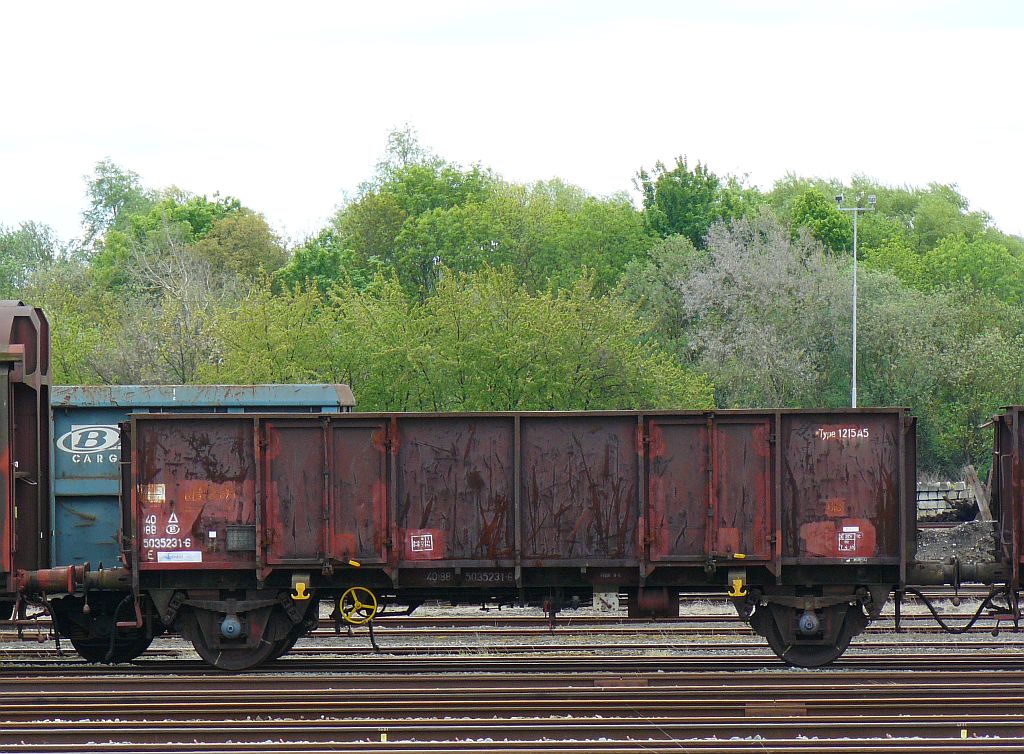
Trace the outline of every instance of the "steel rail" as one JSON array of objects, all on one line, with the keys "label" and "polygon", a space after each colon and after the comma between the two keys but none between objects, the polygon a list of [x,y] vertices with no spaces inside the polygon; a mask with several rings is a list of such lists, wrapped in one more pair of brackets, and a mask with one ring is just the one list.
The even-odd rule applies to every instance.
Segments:
[{"label": "steel rail", "polygon": [[[361,653],[342,657],[318,657],[314,659],[289,656],[247,672],[250,677],[288,673],[360,673],[369,670],[381,674],[413,674],[435,672],[504,672],[509,673],[610,672],[755,671],[784,667],[774,654],[762,652],[760,647],[750,647],[752,654],[736,655],[677,654],[655,655],[612,655],[577,653],[551,654],[542,656],[518,655],[489,656],[485,653],[469,655],[457,648],[444,655],[419,655],[411,662],[410,655]],[[870,654],[851,651],[833,665],[833,669],[881,669],[891,672],[941,668],[963,672],[1024,671],[1024,653],[997,651],[973,654],[942,655],[937,653],[896,653]],[[27,675],[75,676],[90,677],[106,672],[122,675],[160,673],[221,674],[199,661],[168,659],[138,660],[134,664],[117,666],[107,670],[97,665],[69,662],[67,657],[55,660],[20,661],[17,665],[5,666],[0,662],[0,680]],[[824,672],[790,670],[794,673]]]},{"label": "steel rail", "polygon": [[[587,739],[546,741],[496,741],[489,737],[482,740],[403,743],[373,742],[373,754],[409,754],[416,752],[435,754],[521,754],[525,752],[543,752],[547,754],[575,754],[580,751],[601,754],[696,754],[703,752],[719,754],[804,754],[822,752],[833,754],[875,754],[879,752],[904,752],[908,754],[1018,754],[1024,750],[1024,738],[993,740],[980,739],[938,738],[847,739],[839,741],[799,738],[768,741],[751,739],[746,741],[701,739],[665,742],[642,739],[624,742]],[[232,754],[250,752],[294,752],[298,754],[336,754],[340,752],[365,752],[369,750],[367,742],[336,742],[326,745],[319,742],[291,741],[265,742],[197,743],[160,742],[134,745],[130,750],[152,754]],[[91,742],[84,744],[48,744],[43,747],[28,745],[0,745],[0,751],[21,754],[44,751],[48,754],[69,754],[109,752],[126,753],[126,748],[120,744],[104,745]]]},{"label": "steel rail", "polygon": [[[693,652],[764,651],[763,641],[709,641],[714,636],[733,636],[728,634],[703,634],[703,641],[667,635],[651,634],[646,642],[593,642],[566,647],[562,644],[500,644],[468,642],[453,644],[388,643],[389,636],[377,637],[383,655],[417,656],[421,655],[484,654],[494,655],[533,654],[554,654],[568,652],[616,652],[626,654],[642,650],[649,655],[652,650]],[[356,636],[350,644],[329,643],[325,640],[302,640],[288,652],[288,659],[305,658],[363,656],[369,651],[365,641]],[[925,634],[929,639],[917,638],[911,643],[915,650],[928,649],[947,650],[954,646],[958,651],[971,650],[1003,652],[1024,648],[1024,636],[1009,640],[963,640],[953,643]],[[6,662],[32,660],[77,663],[84,662],[70,647],[58,655],[53,648],[32,646],[0,650],[0,673]],[[192,648],[185,645],[157,644],[149,648],[136,662],[144,662],[159,658],[174,659],[194,656]],[[864,640],[857,640],[845,656],[856,659],[866,651],[890,649],[895,652],[911,644],[909,636],[906,643]],[[471,638],[470,634],[424,634],[423,639],[454,638]]]},{"label": "steel rail", "polygon": [[[457,678],[460,689],[485,691],[499,687],[508,689],[591,688],[611,689],[693,687],[705,692],[709,689],[754,689],[761,693],[811,692],[822,689],[833,690],[838,687],[900,684],[908,689],[912,679],[913,688],[948,692],[955,687],[998,691],[1011,695],[1024,685],[1024,671],[1004,671],[996,675],[932,669],[913,671],[871,671],[853,670],[802,672],[779,670],[700,672],[641,672],[619,673],[585,671],[554,673],[460,673]],[[449,673],[374,674],[360,673],[320,675],[264,673],[265,678],[226,675],[222,673],[144,674],[124,674],[115,669],[102,674],[6,677],[3,686],[16,696],[50,698],[57,694],[63,698],[84,700],[100,694],[104,699],[126,694],[175,693],[183,690],[191,694],[201,693],[204,697],[237,693],[240,686],[256,696],[263,685],[273,693],[311,693],[322,688],[341,695],[357,694],[424,692],[451,685],[454,677]]]},{"label": "steel rail", "polygon": [[115,693],[101,699],[0,701],[0,722],[26,724],[49,720],[102,721],[115,717],[120,721],[224,720],[226,716],[251,720],[252,716],[275,716],[288,719],[418,716],[442,709],[447,716],[478,717],[517,716],[657,714],[693,718],[806,716],[809,720],[828,715],[868,715],[880,720],[897,713],[902,720],[915,715],[931,718],[946,717],[973,721],[1021,719],[1024,701],[1021,695],[988,692],[968,693],[960,689],[943,694],[936,688],[927,693],[910,688],[847,688],[791,693],[767,692],[751,688],[727,691],[690,689],[601,689],[557,688],[535,689],[521,687],[512,692],[485,690],[457,693],[438,691],[370,693],[363,691],[269,694],[256,698],[241,691],[229,696],[221,694],[200,701],[184,692],[175,695],[142,693],[126,696]]},{"label": "steel rail", "polygon": [[965,730],[975,737],[1024,738],[1024,718],[992,716],[896,715],[861,717],[847,715],[840,718],[777,715],[694,718],[574,716],[570,717],[460,718],[437,717],[342,721],[319,719],[315,721],[264,719],[174,722],[170,721],[77,721],[70,726],[62,722],[7,723],[0,732],[0,743],[40,743],[51,744],[87,742],[132,744],[172,740],[199,740],[203,742],[256,742],[279,739],[313,742],[377,742],[382,731],[389,734],[387,740],[411,742],[435,741],[444,736],[460,739],[493,736],[522,741],[569,740],[582,737],[627,740],[638,737],[656,740],[757,737],[762,740],[803,736],[825,738],[872,738],[955,737]]},{"label": "steel rail", "polygon": [[[709,689],[754,689],[770,691],[835,689],[848,686],[863,687],[894,687],[948,691],[958,687],[1015,693],[1024,687],[1024,670],[1007,670],[994,674],[965,673],[961,670],[939,670],[934,665],[928,670],[886,670],[825,669],[810,671],[775,669],[748,671],[645,672],[638,670],[619,672],[583,667],[574,671],[535,673],[522,671],[522,665],[505,672],[484,671],[460,674],[457,681],[464,686],[479,690],[564,687],[637,688],[657,687],[694,688],[704,693]],[[306,675],[302,665],[293,666],[294,672],[284,672],[279,668],[256,675],[266,676],[271,684],[262,688],[249,674],[230,675],[199,666],[200,673],[169,674],[156,665],[134,668],[135,674],[126,674],[127,667],[95,666],[95,673],[79,674],[74,667],[66,675],[35,676],[29,668],[24,676],[4,676],[4,694],[20,698],[33,693],[51,698],[58,691],[62,698],[87,698],[98,693],[113,698],[119,694],[148,693],[158,687],[168,693],[201,691],[203,695],[236,693],[240,689],[251,695],[291,692],[307,693],[322,689],[342,693],[388,693],[405,691],[434,690],[453,680],[450,672],[432,673],[419,669],[390,674],[368,671],[326,675]]]}]

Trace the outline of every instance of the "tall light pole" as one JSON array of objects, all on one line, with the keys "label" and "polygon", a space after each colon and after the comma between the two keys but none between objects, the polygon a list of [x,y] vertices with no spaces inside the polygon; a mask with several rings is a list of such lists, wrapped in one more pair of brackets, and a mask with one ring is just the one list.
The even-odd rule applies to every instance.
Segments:
[{"label": "tall light pole", "polygon": [[851,390],[851,404],[853,408],[857,408],[857,227],[858,215],[862,212],[875,210],[876,198],[874,194],[868,195],[867,200],[868,207],[843,207],[844,195],[840,194],[835,196],[837,207],[840,211],[851,212],[853,216],[853,283],[852,288],[853,292],[852,315],[852,367]]}]

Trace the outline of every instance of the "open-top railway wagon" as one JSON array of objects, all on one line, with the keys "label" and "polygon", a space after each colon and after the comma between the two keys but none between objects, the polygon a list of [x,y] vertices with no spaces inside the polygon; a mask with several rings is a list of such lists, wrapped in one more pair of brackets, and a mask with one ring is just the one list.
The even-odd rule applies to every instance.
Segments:
[{"label": "open-top railway wagon", "polygon": [[[851,411],[778,411],[288,415],[133,415],[127,433],[130,460],[124,467],[126,592],[119,615],[121,645],[128,648],[168,626],[183,632],[210,664],[240,670],[280,655],[316,621],[320,599],[332,599],[349,618],[385,599],[415,604],[427,599],[547,604],[552,610],[590,600],[595,591],[626,591],[634,615],[677,612],[680,592],[722,589],[782,658],[797,665],[818,665],[835,659],[903,581],[904,565],[912,555],[913,421],[903,409]],[[94,583],[110,588],[112,576],[93,572]],[[59,598],[81,606],[87,593]]]}]

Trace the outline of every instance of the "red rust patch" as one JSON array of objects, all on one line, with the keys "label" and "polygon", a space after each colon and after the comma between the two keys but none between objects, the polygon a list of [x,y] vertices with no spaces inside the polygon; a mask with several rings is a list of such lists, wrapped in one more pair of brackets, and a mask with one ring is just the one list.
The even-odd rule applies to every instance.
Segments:
[{"label": "red rust patch", "polygon": [[870,558],[876,554],[876,534],[874,525],[868,519],[854,518],[844,518],[838,521],[827,520],[806,523],[801,526],[800,533],[802,554],[806,556],[836,558]]}]

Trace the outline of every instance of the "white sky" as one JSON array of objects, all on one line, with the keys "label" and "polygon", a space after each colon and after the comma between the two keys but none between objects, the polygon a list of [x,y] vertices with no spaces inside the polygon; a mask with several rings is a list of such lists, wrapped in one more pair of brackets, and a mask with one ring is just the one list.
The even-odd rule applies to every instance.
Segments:
[{"label": "white sky", "polygon": [[86,176],[103,157],[138,172],[147,186],[236,195],[292,240],[318,230],[343,198],[370,175],[390,129],[408,122],[416,128],[423,143],[447,159],[466,164],[479,161],[514,181],[558,176],[599,194],[629,189],[637,168],[685,154],[721,173],[749,173],[751,182],[765,188],[787,172],[845,179],[857,171],[891,183],[952,182],[1006,232],[1024,234],[1024,97],[1024,3],[874,0],[641,2],[463,1],[356,3],[205,2],[44,2],[0,4],[0,225],[35,219],[52,225],[64,239],[79,235]]}]

